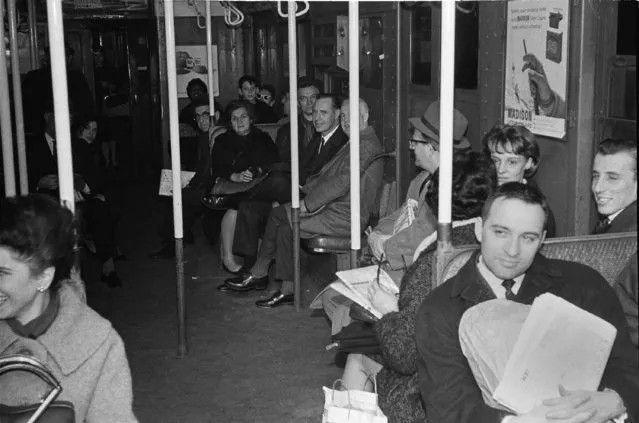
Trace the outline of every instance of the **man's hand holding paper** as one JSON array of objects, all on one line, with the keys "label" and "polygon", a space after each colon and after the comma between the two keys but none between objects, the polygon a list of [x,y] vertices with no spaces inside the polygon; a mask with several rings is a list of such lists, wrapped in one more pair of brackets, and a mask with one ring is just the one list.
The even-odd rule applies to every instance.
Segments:
[{"label": "man's hand holding paper", "polygon": [[596,423],[601,423],[612,421],[626,412],[622,399],[616,392],[611,390],[599,391],[590,391],[582,390],[568,391],[560,386],[559,389],[561,396],[553,399],[546,400],[542,403],[555,409],[547,414],[548,419],[558,419],[571,417],[579,413],[585,412],[589,410],[594,410],[593,415],[586,421]]}]

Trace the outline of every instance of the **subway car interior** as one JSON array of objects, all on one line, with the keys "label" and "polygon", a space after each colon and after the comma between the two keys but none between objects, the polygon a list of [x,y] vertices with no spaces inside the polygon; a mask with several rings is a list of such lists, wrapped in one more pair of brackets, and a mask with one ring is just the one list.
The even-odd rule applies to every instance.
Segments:
[{"label": "subway car interior", "polygon": [[[434,341],[439,325],[457,305],[444,308],[455,294],[442,294],[475,257],[485,288],[492,284],[481,269],[504,281],[504,293],[487,297],[527,306],[515,320],[526,326],[542,296],[523,299],[541,258],[580,264],[565,274],[588,276],[587,265],[605,284],[600,295],[594,282],[572,297],[558,288],[548,290],[616,330],[594,385],[560,384],[560,398],[577,389],[597,390],[603,404],[613,392],[621,405],[605,417],[575,406],[576,421],[638,421],[636,199],[637,89],[637,0],[248,1],[176,0],[0,0],[3,40],[0,52],[1,205],[0,214],[0,422],[11,421],[9,410],[41,399],[11,403],[11,393],[26,385],[3,368],[3,357],[32,356],[45,364],[61,388],[43,416],[68,400],[78,422],[518,422],[531,409],[510,404],[494,389],[508,367],[486,383],[478,381],[493,361],[466,352],[465,345],[489,347],[487,340],[522,329],[496,323],[482,333],[478,323],[466,336],[457,320],[452,340]],[[35,263],[16,241],[19,199],[36,195],[74,211],[74,263],[66,278],[84,302],[124,346],[118,370],[111,374],[112,355],[97,370],[98,383],[76,382],[79,355],[59,359],[44,340],[62,316],[63,300],[46,300],[32,321],[23,317],[47,290],[36,284],[22,295],[11,262]],[[507,223],[490,226],[502,203],[519,202],[504,219],[527,225],[543,203],[543,229],[516,236]],[[490,266],[488,249],[499,244],[499,268],[513,270],[530,258],[523,270],[503,277]],[[586,297],[612,300],[614,319],[600,302],[591,308]],[[461,367],[466,379],[479,379],[467,391],[453,373]],[[622,362],[624,383],[613,380],[609,367]],[[38,266],[59,272],[60,258]],[[16,349],[22,337],[40,347]],[[58,343],[73,343],[72,331],[61,334]],[[57,228],[42,239],[60,236]],[[94,332],[81,344],[93,344]]]}]

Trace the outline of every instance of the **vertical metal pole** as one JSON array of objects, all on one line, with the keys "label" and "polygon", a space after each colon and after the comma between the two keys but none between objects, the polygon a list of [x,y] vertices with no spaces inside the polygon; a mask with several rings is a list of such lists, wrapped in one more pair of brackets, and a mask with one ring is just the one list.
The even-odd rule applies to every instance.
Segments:
[{"label": "vertical metal pole", "polygon": [[212,34],[211,13],[211,9],[210,0],[206,0],[206,31],[207,67],[208,71],[207,75],[208,83],[209,108],[210,110],[209,115],[214,118],[215,115],[213,77],[213,67],[212,44]]},{"label": "vertical metal pole", "polygon": [[5,196],[12,197],[16,195],[16,187],[13,149],[12,130],[12,122],[11,122],[8,79],[6,55],[6,48],[4,40],[4,1],[0,1],[0,99],[0,126],[1,132],[4,180]]},{"label": "vertical metal pole", "polygon": [[402,56],[402,13],[399,1],[396,6],[396,28],[396,73],[395,84],[396,96],[395,101],[396,101],[395,140],[395,170],[396,192],[396,196],[395,200],[397,205],[401,205],[403,203],[401,190],[399,188],[402,175],[400,163],[400,159],[403,153],[401,152],[400,141],[404,135],[402,131],[402,117],[401,112],[402,108],[401,103],[403,101],[401,92],[402,86],[401,77],[403,74],[399,69],[403,69]]},{"label": "vertical metal pole", "polygon": [[174,13],[172,1],[164,1],[167,64],[168,88],[170,136],[173,188],[173,206],[176,262],[177,284],[178,339],[178,357],[184,357],[187,353],[187,340],[185,320],[185,297],[184,274],[183,241],[182,202],[179,134],[178,117],[175,42]]},{"label": "vertical metal pole", "polygon": [[[296,311],[301,311],[301,285],[300,262],[300,233],[299,200],[299,179],[298,108],[291,106],[290,111],[291,166],[291,196],[293,240],[294,241],[293,252],[294,274],[294,302]],[[289,88],[291,104],[297,99],[297,47],[296,24],[296,2],[288,0],[288,29],[289,61]]]},{"label": "vertical metal pole", "polygon": [[13,100],[17,142],[18,164],[19,171],[20,193],[22,195],[28,194],[28,182],[26,152],[24,124],[20,69],[19,66],[19,52],[17,40],[17,17],[15,0],[9,0],[8,3],[10,40],[12,72]]},{"label": "vertical metal pole", "polygon": [[39,47],[37,33],[37,22],[36,7],[35,0],[27,0],[28,8],[28,23],[29,27],[30,49],[30,62],[32,70],[39,68]]},{"label": "vertical metal pole", "polygon": [[361,248],[360,195],[360,164],[359,160],[360,154],[359,146],[360,142],[359,117],[359,17],[358,0],[349,0],[349,12],[348,16],[349,22],[349,84],[350,128],[349,140],[350,144],[350,182],[351,200],[350,204],[351,220],[351,268],[356,268],[358,252]]},{"label": "vertical metal pole", "polygon": [[56,140],[58,164],[58,177],[61,202],[74,212],[75,207],[70,132],[70,122],[66,65],[66,58],[61,0],[49,0],[47,4],[49,43],[50,54],[56,131]]},{"label": "vertical metal pole", "polygon": [[442,1],[441,57],[441,66],[440,71],[441,75],[440,100],[440,140],[439,197],[438,214],[439,218],[438,229],[438,248],[446,248],[451,246],[452,174],[453,142],[454,79],[455,49],[455,14],[456,6],[455,1]]}]

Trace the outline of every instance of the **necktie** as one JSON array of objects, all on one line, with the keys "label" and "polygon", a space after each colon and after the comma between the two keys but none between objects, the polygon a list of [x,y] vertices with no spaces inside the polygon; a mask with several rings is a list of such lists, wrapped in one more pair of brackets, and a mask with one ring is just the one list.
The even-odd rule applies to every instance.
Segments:
[{"label": "necktie", "polygon": [[516,296],[512,290],[513,286],[515,285],[515,281],[511,279],[507,279],[502,282],[502,286],[505,288],[506,292],[505,297],[506,295],[506,299],[511,300],[513,300]]},{"label": "necktie", "polygon": [[324,144],[325,144],[325,141],[323,137],[321,137],[320,140],[320,142],[317,154],[319,155],[320,154]]},{"label": "necktie", "polygon": [[609,228],[611,224],[611,220],[606,217],[597,222],[597,223],[594,229],[594,234],[601,234],[606,233],[606,232]]}]

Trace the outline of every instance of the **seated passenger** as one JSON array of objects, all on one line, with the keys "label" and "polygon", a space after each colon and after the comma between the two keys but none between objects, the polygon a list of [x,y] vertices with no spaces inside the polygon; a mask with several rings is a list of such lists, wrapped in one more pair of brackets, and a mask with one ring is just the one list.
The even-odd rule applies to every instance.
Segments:
[{"label": "seated passenger", "polygon": [[100,172],[98,164],[100,156],[95,144],[98,128],[95,118],[87,117],[76,126],[72,140],[72,150],[73,168],[76,174],[80,175],[86,184],[86,188],[82,195],[83,200],[77,203],[78,210],[86,223],[87,231],[92,236],[93,252],[100,259],[102,264],[101,281],[112,287],[121,286],[121,281],[115,269],[115,258],[119,256],[115,238],[116,220],[106,194],[106,183],[104,175]]},{"label": "seated passenger", "polygon": [[636,140],[618,139],[607,139],[600,143],[593,163],[592,182],[592,190],[601,219],[592,232],[596,234],[607,233],[628,232],[637,231],[637,145]]},{"label": "seated passenger", "polygon": [[[250,75],[243,75],[238,82],[238,92],[240,100],[243,100],[250,104],[250,107],[253,108],[254,124],[275,123],[279,120],[273,108],[260,101],[257,101],[258,86],[258,82],[256,78]],[[230,120],[230,111],[227,105],[226,115]]]},{"label": "seated passenger", "polygon": [[[540,150],[535,136],[524,126],[516,125],[507,125],[497,124],[486,134],[482,140],[483,153],[492,158],[496,166],[499,185],[509,182],[521,182],[539,188],[532,178],[538,169],[540,157]],[[554,216],[550,208],[546,230],[546,236],[550,238],[556,236],[556,228]]]},{"label": "seated passenger", "polygon": [[[380,289],[371,290],[370,295],[372,304],[384,313],[383,317],[373,324],[380,344],[383,368],[377,375],[377,391],[379,398],[379,404],[390,422],[422,422],[426,420],[419,389],[417,370],[417,352],[414,340],[415,336],[415,315],[419,306],[431,290],[433,256],[437,245],[437,234],[435,231],[426,241],[421,254],[403,277],[398,298]],[[484,203],[497,186],[495,169],[491,160],[478,153],[467,150],[455,155],[453,163],[452,202],[452,242],[454,246],[476,244],[475,230],[480,221],[479,217]],[[426,202],[436,215],[437,211],[439,179],[436,173],[426,193]],[[346,379],[346,386],[352,386]]]},{"label": "seated passenger", "polygon": [[[635,140],[613,139],[607,139],[600,143],[593,163],[592,188],[600,218],[593,231],[594,234],[628,232],[637,231],[637,145]],[[619,277],[614,287],[619,298],[626,316],[633,342],[638,346],[638,326],[639,280],[637,276],[637,256],[635,255]]]},{"label": "seated passenger", "polygon": [[[182,170],[194,171],[197,166],[198,158],[199,134],[201,131],[198,124],[198,117],[195,110],[197,105],[200,105],[206,102],[208,105],[208,92],[205,83],[199,78],[195,78],[190,80],[187,86],[186,91],[190,101],[179,113],[179,123],[181,124],[180,139],[180,151],[182,166]],[[220,120],[221,106],[215,99],[214,104],[215,110],[213,126]]]},{"label": "seated passenger", "polygon": [[[630,421],[636,421],[639,416],[639,378],[637,354],[629,339],[628,332],[619,301],[609,283],[596,271],[582,264],[546,258],[538,252],[544,240],[548,209],[545,199],[537,189],[528,185],[514,182],[501,185],[484,206],[482,213],[481,247],[453,277],[432,291],[419,308],[416,318],[416,339],[420,388],[428,422],[453,423],[505,423],[549,421],[589,421],[606,422],[620,417],[627,412]],[[613,324],[617,330],[617,336],[600,384],[600,391],[570,391],[549,399],[526,414],[516,416],[490,407],[484,403],[481,391],[460,346],[458,328],[463,313],[472,306],[494,298],[504,298],[530,305],[536,297],[547,291]]]},{"label": "seated passenger", "polygon": [[[304,185],[308,176],[316,173],[335,156],[347,141],[347,136],[339,126],[340,103],[337,97],[328,95],[317,98],[318,89],[312,80],[302,81],[298,84],[303,87],[299,92],[300,116],[298,120],[299,148],[299,177],[300,185]],[[257,255],[259,241],[264,231],[270,213],[274,203],[283,204],[290,202],[291,192],[289,171],[290,167],[290,123],[282,127],[278,132],[276,141],[280,155],[280,171],[270,173],[268,177],[252,190],[238,208],[237,221],[232,243],[234,254],[244,257],[244,266],[247,270],[254,262]],[[226,262],[227,268],[232,271],[240,269],[238,264]],[[224,290],[224,283],[219,289]]]},{"label": "seated passenger", "polygon": [[256,96],[257,100],[262,102],[268,106],[274,109],[275,105],[275,101],[276,89],[271,85],[267,84],[260,87],[259,91]]},{"label": "seated passenger", "polygon": [[[438,100],[431,103],[422,118],[411,118],[410,122],[414,127],[408,147],[413,151],[415,158],[415,165],[422,170],[411,182],[406,197],[406,201],[402,207],[389,215],[382,218],[368,237],[368,243],[374,255],[378,260],[384,258],[392,270],[400,270],[412,263],[416,247],[427,237],[436,230],[436,220],[431,209],[426,203],[425,199],[431,179],[439,167],[439,111],[440,103]],[[453,149],[457,152],[470,148],[470,144],[465,135],[468,125],[468,121],[462,113],[454,109],[453,137],[454,141]],[[406,219],[409,207],[415,218],[410,225],[400,223]],[[400,274],[396,279],[402,278]]]},{"label": "seated passenger", "polygon": [[[21,197],[0,199],[0,267],[2,274],[0,278],[0,358],[17,354],[27,354],[40,361],[58,378],[62,391],[57,399],[72,403],[76,422],[109,422],[132,423],[137,422],[132,409],[132,381],[123,341],[109,322],[87,306],[83,290],[78,281],[70,280],[70,273],[75,261],[76,226],[72,212],[58,204],[58,200],[42,194],[32,194]],[[0,404],[22,405],[34,403],[34,398],[42,397],[47,386],[30,374],[21,371],[0,375]],[[26,421],[18,417],[15,421]]]},{"label": "seated passenger", "polygon": [[[182,202],[184,237],[184,244],[194,244],[192,229],[196,219],[204,212],[205,208],[201,203],[201,197],[206,194],[210,184],[210,170],[211,156],[209,148],[209,131],[211,124],[210,110],[208,100],[200,97],[194,100],[194,110],[198,125],[198,139],[197,160],[195,174],[189,183],[182,191]],[[149,258],[156,259],[173,258],[175,254],[173,242],[173,206],[170,198],[161,198],[164,210],[164,215],[158,229],[161,239],[162,246],[159,250],[151,254]]]},{"label": "seated passenger", "polygon": [[[304,238],[318,235],[339,236],[350,236],[350,144],[346,143],[338,152],[318,173],[310,176],[301,190],[304,197],[300,202],[300,236]],[[270,214],[256,262],[248,272],[241,276],[225,281],[229,288],[238,291],[247,291],[253,289],[265,289],[268,284],[268,271],[271,261],[275,259],[275,278],[281,282],[281,288],[276,290],[269,298],[255,302],[258,307],[270,308],[293,302],[293,272],[291,260],[293,243],[290,219],[291,203],[274,208]],[[360,100],[360,128],[360,166],[363,171],[374,157],[382,152],[382,147],[372,127],[368,126],[368,107],[364,101]],[[382,181],[382,167],[377,175],[364,174],[361,185],[361,221],[365,224],[369,219],[375,198]],[[325,132],[326,126],[333,120],[330,103],[325,108],[323,100],[318,100],[315,107],[314,118],[318,131]],[[347,100],[342,106],[342,129],[348,134],[350,129],[348,123],[349,109]],[[318,146],[320,150],[325,149],[330,138]],[[335,127],[332,132],[339,131]]]}]

